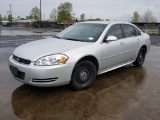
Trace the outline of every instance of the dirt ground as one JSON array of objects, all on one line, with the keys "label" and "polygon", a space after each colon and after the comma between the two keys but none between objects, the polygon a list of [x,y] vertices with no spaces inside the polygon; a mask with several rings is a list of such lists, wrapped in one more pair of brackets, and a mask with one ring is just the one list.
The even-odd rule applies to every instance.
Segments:
[{"label": "dirt ground", "polygon": [[151,49],[146,57],[146,61],[142,67],[135,67],[131,65],[120,68],[104,74],[98,76],[94,84],[91,88],[81,91],[76,91],[72,89],[69,85],[60,87],[42,88],[32,87],[21,83],[17,81],[12,78],[8,68],[8,58],[11,54],[14,49],[9,47],[5,48],[0,48],[0,109],[0,120],[15,120],[19,119],[26,120],[42,120],[46,119],[53,120],[114,120],[160,120],[160,47],[152,46]]}]

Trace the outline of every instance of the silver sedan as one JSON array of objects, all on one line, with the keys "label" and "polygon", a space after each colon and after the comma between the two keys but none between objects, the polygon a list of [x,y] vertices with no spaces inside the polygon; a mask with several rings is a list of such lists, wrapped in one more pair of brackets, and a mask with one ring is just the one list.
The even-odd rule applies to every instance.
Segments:
[{"label": "silver sedan", "polygon": [[14,78],[24,83],[35,86],[43,87],[58,86],[67,84],[71,84],[75,89],[79,90],[84,89],[90,86],[95,80],[97,75],[110,71],[128,64],[132,64],[135,66],[141,66],[144,62],[146,54],[150,48],[150,38],[148,34],[142,32],[139,28],[134,25],[130,23],[113,21],[114,22],[106,21],[99,22],[88,22],[78,23],[73,25],[61,32],[53,38],[49,38],[28,43],[23,45],[16,48],[12,54],[9,59],[9,67],[12,74]]}]

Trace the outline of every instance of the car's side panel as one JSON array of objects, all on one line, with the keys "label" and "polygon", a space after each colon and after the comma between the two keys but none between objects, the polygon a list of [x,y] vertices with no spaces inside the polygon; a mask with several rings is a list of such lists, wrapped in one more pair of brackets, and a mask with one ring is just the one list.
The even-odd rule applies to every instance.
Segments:
[{"label": "car's side panel", "polygon": [[110,68],[102,70],[97,74],[99,75],[105,73],[109,71],[111,71],[118,68],[122,67],[129,64],[133,63],[135,61],[131,61],[121,64],[113,66]]},{"label": "car's side panel", "polygon": [[139,50],[141,37],[138,36],[136,29],[133,25],[125,24],[121,24],[122,32],[123,30],[124,44],[125,42],[124,48],[126,49],[125,54],[125,58],[124,58],[126,62],[134,60],[137,55]]},{"label": "car's side panel", "polygon": [[126,38],[125,37],[124,42],[125,43],[124,47],[126,51],[125,52],[125,58],[124,58],[126,62],[131,61],[137,56],[139,50],[140,44],[140,38],[137,36],[134,37]]},{"label": "car's side panel", "polygon": [[122,64],[122,63],[126,61],[124,61],[125,53],[124,55],[125,51],[125,50],[122,43],[123,43],[123,39],[119,40],[113,41],[112,42],[106,43],[101,44],[102,57],[101,60],[102,66],[101,70],[107,69],[112,67],[116,65]]}]

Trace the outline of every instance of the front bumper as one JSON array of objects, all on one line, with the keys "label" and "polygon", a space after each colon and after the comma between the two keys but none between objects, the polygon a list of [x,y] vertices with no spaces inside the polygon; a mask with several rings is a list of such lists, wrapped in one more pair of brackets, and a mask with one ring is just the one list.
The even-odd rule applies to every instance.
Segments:
[{"label": "front bumper", "polygon": [[21,79],[21,77],[18,77],[12,74],[15,79],[17,79],[17,80],[30,85],[42,87],[58,86],[62,85],[69,84],[70,80],[71,80],[71,76],[74,66],[74,64],[68,63],[70,64],[66,64],[51,66],[35,66],[33,62],[30,63],[30,65],[21,64],[12,59],[12,55],[9,59],[9,66],[12,66],[18,69],[19,72],[24,73],[24,79]]}]

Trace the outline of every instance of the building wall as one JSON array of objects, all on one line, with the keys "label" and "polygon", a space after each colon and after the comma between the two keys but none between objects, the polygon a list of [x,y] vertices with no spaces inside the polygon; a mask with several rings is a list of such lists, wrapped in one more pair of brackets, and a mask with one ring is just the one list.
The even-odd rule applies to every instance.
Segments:
[{"label": "building wall", "polygon": [[138,26],[143,32],[150,34],[160,34],[160,23],[132,23]]}]

